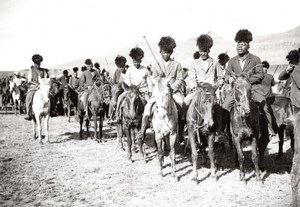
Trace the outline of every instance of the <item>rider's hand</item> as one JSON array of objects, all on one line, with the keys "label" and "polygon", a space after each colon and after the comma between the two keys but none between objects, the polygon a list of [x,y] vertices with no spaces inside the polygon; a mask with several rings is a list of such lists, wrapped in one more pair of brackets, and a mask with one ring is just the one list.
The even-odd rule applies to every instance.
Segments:
[{"label": "rider's hand", "polygon": [[291,64],[289,64],[286,70],[287,73],[290,73],[292,70],[293,72],[293,70],[295,66]]}]

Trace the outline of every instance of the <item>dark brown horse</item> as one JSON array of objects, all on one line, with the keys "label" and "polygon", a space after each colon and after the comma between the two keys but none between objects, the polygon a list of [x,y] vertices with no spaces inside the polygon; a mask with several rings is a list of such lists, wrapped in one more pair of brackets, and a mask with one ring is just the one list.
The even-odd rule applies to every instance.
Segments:
[{"label": "dark brown horse", "polygon": [[[145,102],[140,96],[139,87],[134,85],[128,86],[124,83],[124,87],[127,93],[124,102],[122,110],[122,121],[123,129],[126,135],[127,139],[127,159],[132,162],[132,151],[135,150],[135,139],[139,130],[141,129],[141,125],[144,108]],[[138,139],[139,151],[141,158],[141,159],[145,160],[145,156],[143,144],[143,140],[142,139]]]},{"label": "dark brown horse", "polygon": [[244,156],[242,148],[242,142],[246,140],[251,141],[252,151],[252,160],[255,166],[255,170],[256,180],[261,182],[262,181],[259,169],[258,160],[259,162],[258,147],[258,143],[261,135],[260,124],[260,114],[258,106],[252,100],[250,103],[251,97],[251,85],[246,76],[241,75],[236,78],[234,85],[233,97],[234,95],[235,102],[231,111],[230,118],[230,128],[234,145],[236,149],[238,161],[239,161],[240,175],[240,181],[246,182],[245,178],[244,165]]},{"label": "dark brown horse", "polygon": [[[89,107],[93,117],[94,125],[94,137],[97,142],[101,142],[104,141],[103,133],[102,130],[103,126],[103,122],[105,114],[104,108],[106,104],[104,98],[104,93],[103,95],[104,89],[104,85],[97,86],[97,84],[94,84],[94,88],[93,88],[92,92],[89,97],[90,105],[90,107]],[[99,127],[99,133],[97,130]]]},{"label": "dark brown horse", "polygon": [[217,106],[217,101],[215,93],[215,89],[212,85],[208,84],[202,84],[197,87],[195,94],[191,103],[188,109],[186,117],[188,132],[192,153],[193,172],[194,174],[192,180],[198,182],[197,179],[198,176],[197,167],[198,154],[197,149],[197,142],[205,149],[207,145],[209,149],[208,154],[209,154],[211,169],[211,176],[216,178],[215,154],[213,146],[215,138],[214,119],[214,113]]},{"label": "dark brown horse", "polygon": [[[112,85],[111,90],[111,98],[109,108],[109,114],[110,118],[114,117],[114,116],[116,112],[115,109],[116,111],[118,97],[123,93],[124,89],[122,88],[122,84],[118,84],[120,83]],[[124,149],[122,138],[123,139],[124,132],[123,134],[123,132],[122,123],[117,123],[116,128],[117,133],[117,137],[118,147],[122,149]]]},{"label": "dark brown horse", "polygon": [[68,85],[65,85],[63,91],[63,100],[65,116],[69,117],[68,118],[68,122],[70,122],[71,109],[74,108],[74,113],[76,121],[78,118],[77,112],[78,102],[78,93],[74,90]]}]

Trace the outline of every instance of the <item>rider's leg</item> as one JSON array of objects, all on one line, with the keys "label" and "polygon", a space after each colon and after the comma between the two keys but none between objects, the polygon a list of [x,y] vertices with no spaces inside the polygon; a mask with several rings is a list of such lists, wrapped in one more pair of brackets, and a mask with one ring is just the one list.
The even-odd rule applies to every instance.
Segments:
[{"label": "rider's leg", "polygon": [[154,97],[151,97],[147,102],[147,103],[144,108],[144,112],[142,120],[141,130],[138,133],[138,137],[143,137],[143,138],[145,137],[145,133],[148,125],[149,123],[149,119],[151,116],[152,107],[155,102],[155,101]]},{"label": "rider's leg", "polygon": [[23,119],[30,120],[32,119],[32,106],[33,96],[35,92],[36,91],[31,90],[33,91],[29,91],[26,96],[26,102],[25,100],[26,106],[27,116]]},{"label": "rider's leg", "polygon": [[121,118],[121,114],[120,109],[127,94],[127,93],[125,90],[118,98],[116,110],[115,114],[116,112],[116,119],[119,121]]}]

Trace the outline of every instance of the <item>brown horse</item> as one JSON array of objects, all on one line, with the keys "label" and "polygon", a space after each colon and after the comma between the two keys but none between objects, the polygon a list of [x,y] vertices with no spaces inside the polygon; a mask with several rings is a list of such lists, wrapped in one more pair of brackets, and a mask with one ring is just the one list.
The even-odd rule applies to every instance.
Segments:
[{"label": "brown horse", "polygon": [[[135,85],[128,86],[124,83],[123,82],[126,93],[122,110],[122,117],[123,129],[126,135],[127,139],[127,159],[132,162],[132,151],[135,150],[135,139],[139,130],[141,129],[141,125],[144,108],[145,102],[141,97],[139,90],[139,86],[135,86]],[[143,140],[142,139],[138,139],[139,151],[141,158],[141,159],[145,160],[145,156],[143,144]]]},{"label": "brown horse", "polygon": [[251,143],[252,149],[252,160],[254,164],[255,168],[256,180],[261,182],[262,181],[259,169],[258,162],[259,157],[258,154],[258,142],[260,138],[261,134],[260,129],[260,125],[259,108],[254,102],[250,102],[251,94],[251,85],[246,76],[242,74],[236,78],[234,85],[233,94],[235,102],[231,111],[230,116],[230,127],[232,138],[236,151],[239,163],[240,173],[240,181],[246,182],[245,178],[244,165],[244,156],[242,148],[242,142],[248,139]]},{"label": "brown horse", "polygon": [[68,85],[65,85],[63,91],[63,100],[65,116],[69,117],[68,118],[68,122],[70,122],[71,112],[72,106],[74,109],[74,113],[76,121],[78,118],[77,112],[78,102],[78,93],[74,90]]},{"label": "brown horse", "polygon": [[172,172],[172,176],[178,180],[175,171],[175,142],[178,135],[178,110],[175,102],[172,96],[172,90],[169,84],[170,78],[165,79],[161,78],[157,80],[150,76],[153,86],[153,96],[155,100],[155,104],[153,107],[153,118],[152,116],[153,129],[155,133],[155,140],[157,144],[158,162],[159,162],[160,172],[161,176],[163,176],[162,172],[163,166],[163,139],[170,150],[169,156],[171,161]]},{"label": "brown horse", "polygon": [[[116,110],[118,97],[123,93],[124,89],[122,88],[122,84],[119,83],[117,84],[112,85],[111,90],[111,98],[109,108],[109,114],[110,118],[114,117],[115,111]],[[122,123],[117,123],[116,128],[117,133],[117,137],[118,147],[122,149],[124,149],[122,138],[123,139],[124,132],[123,134],[123,132]]]},{"label": "brown horse", "polygon": [[[103,126],[103,122],[105,114],[104,108],[106,104],[105,105],[104,99],[104,95],[103,93],[104,89],[104,85],[97,86],[97,84],[94,84],[94,87],[89,97],[90,105],[90,107],[89,107],[93,117],[94,125],[94,138],[97,142],[101,142],[104,141],[103,133],[102,130]],[[99,128],[99,132],[98,133],[97,128]],[[99,119],[99,123],[98,125],[98,121]]]},{"label": "brown horse", "polygon": [[198,174],[197,169],[197,165],[198,155],[196,141],[200,145],[202,143],[204,150],[208,144],[209,151],[208,152],[210,160],[211,170],[211,176],[216,178],[215,155],[213,146],[215,138],[214,119],[214,112],[217,105],[217,101],[215,93],[215,89],[212,85],[208,84],[202,84],[197,87],[194,97],[188,109],[186,116],[187,125],[189,138],[192,152],[192,156],[193,170],[194,175],[192,180],[198,182],[197,180]]}]

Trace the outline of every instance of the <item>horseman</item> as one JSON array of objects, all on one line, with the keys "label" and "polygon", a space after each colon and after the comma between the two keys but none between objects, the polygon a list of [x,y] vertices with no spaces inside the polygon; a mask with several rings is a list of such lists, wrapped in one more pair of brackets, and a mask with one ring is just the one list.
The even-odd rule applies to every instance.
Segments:
[{"label": "horseman", "polygon": [[20,94],[20,100],[23,100],[26,90],[26,86],[25,85],[27,82],[27,78],[23,77],[20,72],[14,72],[15,76],[12,81],[13,81],[13,84],[14,82],[16,88],[15,89],[16,92],[18,90]]},{"label": "horseman", "polygon": [[[252,100],[258,103],[262,113],[265,114],[266,122],[268,123],[269,135],[270,140],[275,137],[275,133],[272,127],[272,122],[270,112],[266,104],[266,97],[259,93],[263,79],[264,79],[264,73],[261,62],[260,58],[254,55],[249,52],[250,44],[252,40],[252,33],[245,29],[240,30],[236,33],[235,40],[237,43],[237,51],[238,55],[230,59],[228,65],[226,69],[225,77],[225,81],[231,83],[235,81],[235,76],[242,73],[246,73],[252,86]],[[225,127],[229,120],[230,116],[230,112],[235,101],[232,90],[225,98],[224,102],[222,106],[224,110],[222,112],[222,131],[224,131]]]},{"label": "horseman", "polygon": [[80,79],[78,77],[78,69],[79,71],[78,67],[74,67],[73,70],[72,76],[69,79],[69,84],[70,88],[74,89],[73,90],[78,92],[80,89],[79,90],[80,84]]},{"label": "horseman", "polygon": [[[161,78],[165,78],[172,77],[169,83],[171,88],[173,92],[173,98],[177,105],[181,108],[183,104],[183,97],[181,87],[183,80],[182,67],[180,63],[172,59],[171,56],[176,46],[176,41],[171,37],[167,36],[161,38],[158,44],[162,60],[153,65],[151,69],[153,77],[157,79]],[[142,122],[142,127],[139,133],[138,132],[138,137],[145,137],[145,134],[151,113],[152,107],[155,102],[155,98],[151,97],[145,106]]]},{"label": "horseman", "polygon": [[[213,41],[210,36],[206,34],[201,34],[197,39],[196,45],[198,46],[199,52],[200,57],[192,62],[189,72],[189,86],[190,90],[187,95],[184,99],[184,112],[186,112],[191,102],[194,98],[196,90],[195,90],[198,84],[205,84],[207,83],[218,88],[219,84],[222,84],[223,80],[222,70],[218,62],[209,56],[210,50],[213,45]],[[216,124],[216,130],[218,133],[221,129],[221,110],[217,110],[215,114],[217,123]]]},{"label": "horseman", "polygon": [[292,83],[291,86],[290,97],[293,109],[293,114],[297,114],[300,110],[300,63],[299,65],[300,59],[300,55],[299,50],[291,50],[286,57],[289,63],[286,69],[281,72],[278,77],[279,80],[285,80],[290,79]]},{"label": "horseman", "polygon": [[[38,90],[39,84],[39,78],[49,78],[48,69],[42,68],[40,67],[43,60],[43,58],[41,55],[37,54],[36,54],[32,56],[32,60],[34,64],[29,71],[28,76],[28,83],[29,87],[28,90],[26,97],[26,106],[27,116],[23,119],[28,120],[32,120],[32,104],[34,93]],[[57,116],[56,112],[54,111],[52,107],[51,106],[50,116],[53,117]]]},{"label": "horseman", "polygon": [[127,60],[126,59],[124,56],[118,55],[115,59],[115,64],[117,67],[117,68],[113,76],[112,83],[115,84],[121,84],[124,80],[124,75],[126,71],[125,68]]},{"label": "horseman", "polygon": [[60,90],[63,90],[64,86],[67,85],[68,85],[70,77],[68,73],[68,70],[64,70],[63,72],[63,76],[60,77],[58,81],[60,82]]},{"label": "horseman", "polygon": [[[132,59],[133,65],[132,65],[128,68],[124,77],[124,81],[128,86],[135,85],[135,86],[139,86],[140,96],[141,96],[144,103],[144,105],[151,95],[151,91],[152,87],[150,79],[149,80],[150,73],[146,67],[142,65],[141,64],[142,60],[144,56],[144,52],[141,48],[137,47],[136,47],[132,49],[131,50],[129,55]],[[118,97],[118,101],[116,111],[116,117],[117,121],[121,121],[121,114],[120,109],[127,94],[127,91],[125,91]]]},{"label": "horseman", "polygon": [[93,64],[91,60],[92,59],[87,59],[86,58],[85,63],[87,70],[84,71],[81,76],[81,84],[83,88],[83,91],[80,98],[83,104],[84,109],[85,113],[84,120],[88,120],[89,119],[88,112],[88,99],[90,94],[91,94],[93,87],[94,84],[99,84],[100,76],[98,72],[94,69],[93,68]]}]

